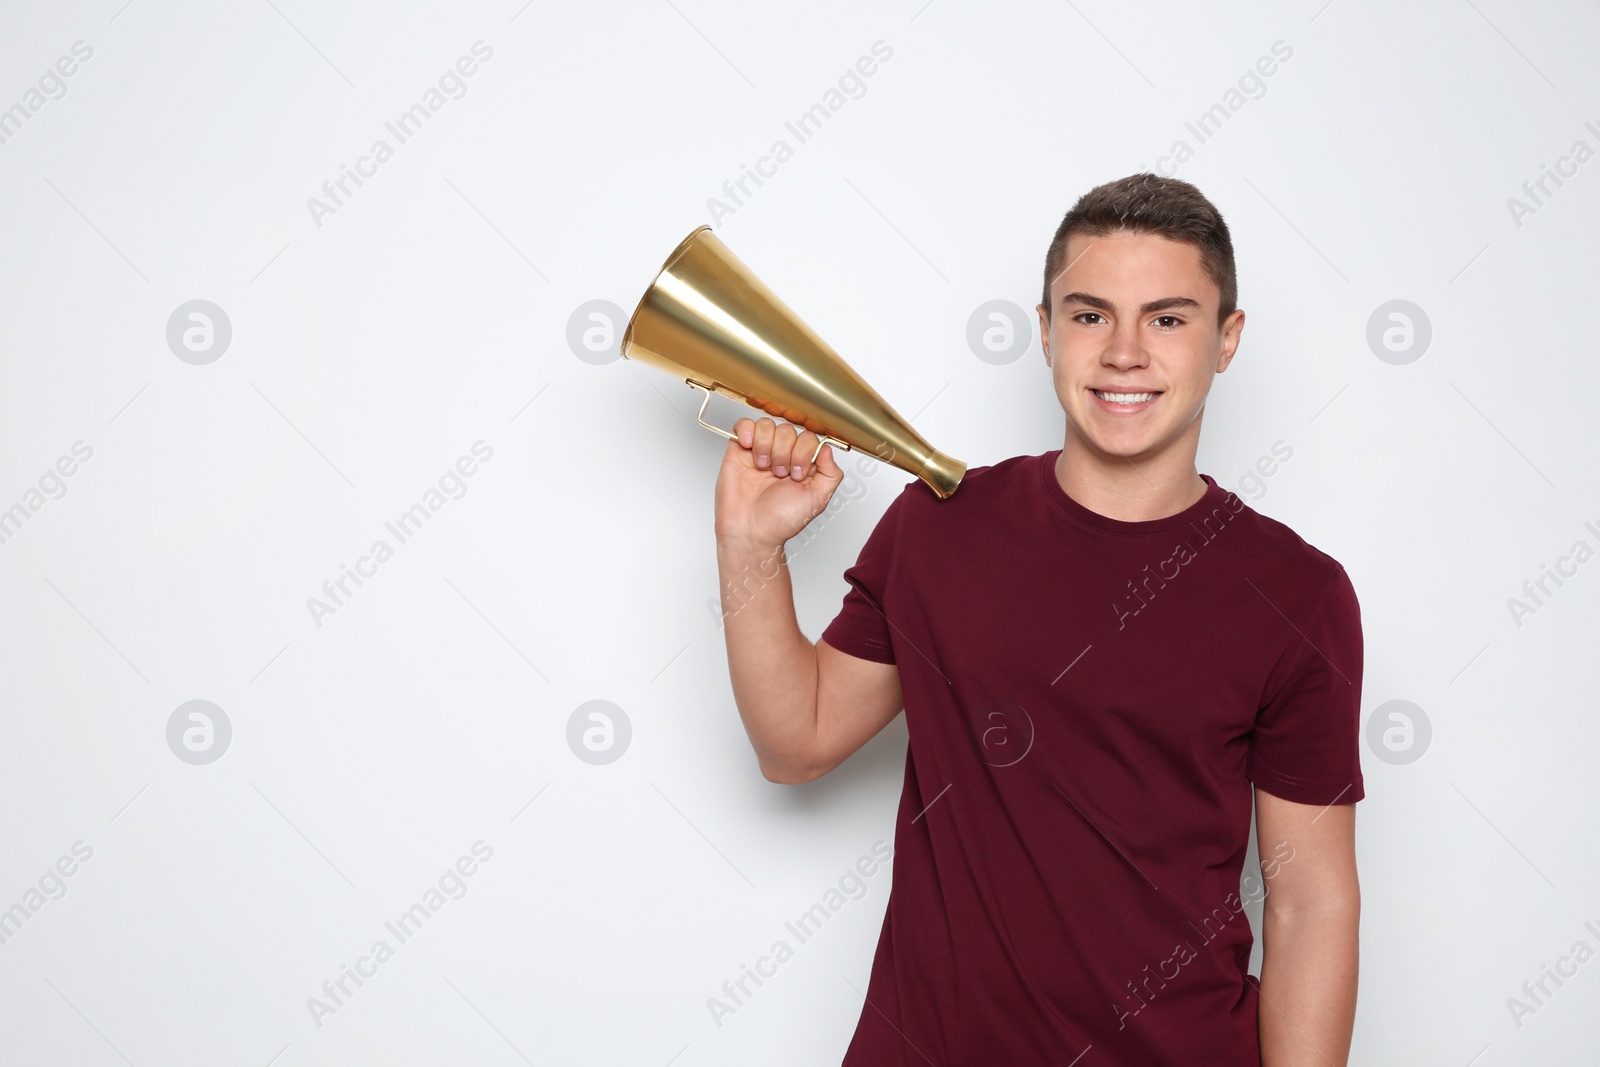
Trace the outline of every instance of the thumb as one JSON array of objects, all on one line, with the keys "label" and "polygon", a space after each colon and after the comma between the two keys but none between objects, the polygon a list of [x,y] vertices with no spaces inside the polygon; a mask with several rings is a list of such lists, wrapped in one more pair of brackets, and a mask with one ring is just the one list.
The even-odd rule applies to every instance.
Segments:
[{"label": "thumb", "polygon": [[817,454],[815,463],[813,467],[813,474],[821,483],[829,496],[842,480],[842,470],[837,463],[830,444],[824,443]]}]

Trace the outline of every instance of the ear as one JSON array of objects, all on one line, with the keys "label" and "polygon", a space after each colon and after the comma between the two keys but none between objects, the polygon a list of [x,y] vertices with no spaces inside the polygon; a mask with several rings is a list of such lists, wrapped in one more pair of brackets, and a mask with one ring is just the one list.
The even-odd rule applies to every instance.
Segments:
[{"label": "ear", "polygon": [[1045,305],[1041,303],[1036,306],[1036,312],[1038,316],[1041,341],[1041,345],[1047,367],[1053,367],[1049,344],[1050,340],[1049,319],[1046,313]]},{"label": "ear", "polygon": [[1236,353],[1240,342],[1245,318],[1244,309],[1235,309],[1225,321],[1222,333],[1222,348],[1216,369],[1218,373],[1224,372]]}]

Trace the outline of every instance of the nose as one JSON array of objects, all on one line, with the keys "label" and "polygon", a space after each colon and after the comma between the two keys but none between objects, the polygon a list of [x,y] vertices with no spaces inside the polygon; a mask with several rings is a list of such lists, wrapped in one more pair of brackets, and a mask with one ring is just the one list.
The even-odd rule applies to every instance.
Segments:
[{"label": "nose", "polygon": [[1138,325],[1136,321],[1125,321],[1117,325],[1110,336],[1108,345],[1102,355],[1103,365],[1121,370],[1147,365],[1148,359],[1139,342],[1137,331]]}]

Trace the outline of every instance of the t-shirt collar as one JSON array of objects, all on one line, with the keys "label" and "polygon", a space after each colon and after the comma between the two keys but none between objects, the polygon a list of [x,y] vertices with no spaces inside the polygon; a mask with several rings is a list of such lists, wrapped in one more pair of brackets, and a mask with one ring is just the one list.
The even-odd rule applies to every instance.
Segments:
[{"label": "t-shirt collar", "polygon": [[1055,463],[1061,452],[1059,448],[1045,453],[1037,460],[1040,489],[1069,517],[1083,524],[1102,531],[1126,535],[1138,535],[1161,532],[1185,526],[1211,513],[1222,504],[1227,492],[1209,475],[1200,473],[1207,485],[1207,490],[1198,500],[1181,512],[1155,519],[1140,521],[1119,520],[1093,511],[1072,498],[1063,490],[1054,474]]}]

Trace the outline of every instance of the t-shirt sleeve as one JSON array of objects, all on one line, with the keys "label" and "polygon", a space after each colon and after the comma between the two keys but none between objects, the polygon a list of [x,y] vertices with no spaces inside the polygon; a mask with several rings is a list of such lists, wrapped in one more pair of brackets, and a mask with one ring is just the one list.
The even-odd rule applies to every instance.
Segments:
[{"label": "t-shirt sleeve", "polygon": [[1302,635],[1284,652],[1269,678],[1250,738],[1246,774],[1261,789],[1292,802],[1321,805],[1354,803],[1365,796],[1359,757],[1363,643],[1359,604],[1349,576],[1340,566],[1309,622],[1298,624]]},{"label": "t-shirt sleeve", "polygon": [[903,489],[883,514],[861,550],[856,563],[846,569],[843,576],[848,586],[838,613],[820,635],[829,645],[850,655],[880,663],[895,663],[891,639],[891,628],[884,610],[884,596],[894,564],[902,514],[905,508],[907,492]]}]

